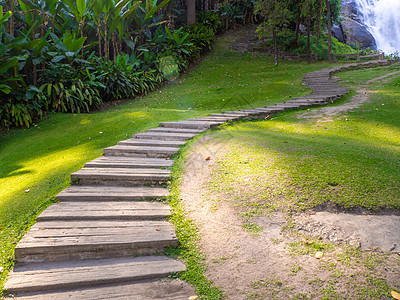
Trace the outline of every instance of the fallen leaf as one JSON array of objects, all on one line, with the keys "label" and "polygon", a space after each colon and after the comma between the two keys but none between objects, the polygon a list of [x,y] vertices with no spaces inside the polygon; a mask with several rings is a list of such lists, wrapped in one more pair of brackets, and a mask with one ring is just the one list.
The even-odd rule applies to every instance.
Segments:
[{"label": "fallen leaf", "polygon": [[317,251],[315,255],[315,258],[319,259],[323,257],[323,252],[319,251]]},{"label": "fallen leaf", "polygon": [[30,192],[30,189],[28,189],[23,192],[28,193]]},{"label": "fallen leaf", "polygon": [[391,294],[394,299],[400,300],[400,294],[395,291],[391,291]]},{"label": "fallen leaf", "polygon": [[205,159],[206,160],[210,160],[212,158],[210,156]]},{"label": "fallen leaf", "polygon": [[191,296],[187,299],[190,300],[194,300],[198,299],[198,296],[194,295],[196,296]]},{"label": "fallen leaf", "polygon": [[160,231],[161,229],[160,228],[156,228],[156,231]]}]

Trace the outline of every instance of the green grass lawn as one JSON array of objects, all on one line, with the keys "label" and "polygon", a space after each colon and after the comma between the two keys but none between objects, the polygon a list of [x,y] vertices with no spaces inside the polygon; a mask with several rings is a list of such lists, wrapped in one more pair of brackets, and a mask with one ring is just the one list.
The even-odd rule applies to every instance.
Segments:
[{"label": "green grass lawn", "polygon": [[99,112],[88,114],[59,114],[49,113],[48,118],[27,129],[0,131],[0,271],[0,288],[13,264],[13,250],[21,237],[35,220],[35,216],[51,203],[59,192],[70,185],[70,174],[83,167],[84,163],[102,155],[102,149],[115,144],[119,141],[128,138],[133,134],[157,126],[160,121],[180,120],[226,110],[263,106],[287,100],[289,97],[307,94],[308,89],[301,85],[302,75],[308,72],[326,67],[326,63],[311,64],[303,63],[281,62],[279,66],[274,68],[272,58],[262,55],[236,52],[229,49],[227,43],[233,41],[239,34],[231,33],[219,39],[214,50],[203,58],[195,68],[180,78],[146,96],[117,105],[112,105]]},{"label": "green grass lawn", "polygon": [[[377,83],[369,87],[375,92],[371,95],[372,101],[359,108],[325,120],[296,118],[298,112],[287,113],[268,121],[247,122],[225,127],[213,134],[216,139],[224,142],[224,158],[219,162],[212,183],[217,191],[222,190],[230,193],[234,202],[239,188],[247,191],[246,197],[240,200],[245,205],[251,207],[256,211],[261,206],[269,209],[300,210],[334,205],[343,209],[362,208],[371,210],[388,209],[400,210],[400,77],[396,77],[383,84]],[[338,75],[345,81],[355,86],[366,80],[399,69],[399,65],[386,68],[346,72]],[[339,106],[351,97],[348,96],[334,104]]]},{"label": "green grass lawn", "polygon": [[[290,112],[277,115],[266,121],[240,122],[213,130],[210,146],[216,154],[212,159],[215,165],[206,188],[207,201],[211,201],[216,210],[221,203],[227,204],[242,217],[243,230],[255,235],[264,229],[257,225],[257,217],[266,216],[275,211],[283,211],[287,217],[288,223],[283,229],[284,235],[295,236],[298,241],[286,244],[298,263],[295,270],[306,268],[311,244],[326,252],[326,264],[317,265],[319,274],[296,280],[303,280],[311,286],[310,294],[298,296],[295,282],[287,282],[275,290],[269,286],[256,292],[252,299],[391,299],[390,290],[400,291],[399,272],[400,260],[398,254],[378,251],[362,251],[346,244],[328,243],[315,238],[311,243],[303,236],[291,230],[291,215],[312,209],[348,211],[354,210],[365,213],[385,213],[400,214],[400,74],[370,85],[366,88],[371,90],[370,101],[359,108],[329,118],[299,119],[295,116],[304,112]],[[365,81],[400,69],[399,65],[389,67],[345,72],[337,74],[345,83],[358,89]],[[350,100],[349,94],[331,106],[341,105]],[[180,209],[178,201],[172,204]],[[191,228],[186,224],[182,224],[182,228]],[[183,156],[191,150],[185,149]],[[393,234],[399,230],[393,227]],[[195,142],[189,147],[197,147]],[[206,147],[203,140],[201,146]],[[200,256],[195,250],[194,255]]]}]

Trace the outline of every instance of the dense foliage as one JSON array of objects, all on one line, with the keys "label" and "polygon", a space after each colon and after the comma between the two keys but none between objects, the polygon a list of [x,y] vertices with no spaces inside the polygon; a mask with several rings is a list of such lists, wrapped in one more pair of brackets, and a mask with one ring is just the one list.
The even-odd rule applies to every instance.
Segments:
[{"label": "dense foliage", "polygon": [[[332,47],[331,34],[330,30],[331,24],[339,22],[340,6],[340,0],[256,0],[256,11],[262,18],[262,22],[258,28],[258,31],[261,36],[272,36],[272,45],[275,49],[275,53],[280,48],[285,50],[302,49],[300,33],[303,25],[303,31],[306,31],[307,43],[303,52],[308,54],[312,53],[311,37],[314,36],[316,41],[314,44],[319,44],[322,30],[327,28],[328,34],[327,49],[329,57]],[[290,37],[290,44],[286,43],[279,43],[278,34]],[[318,45],[317,49],[323,48]],[[281,42],[285,40],[281,39]]]},{"label": "dense foliage", "polygon": [[232,26],[237,22],[249,19],[251,2],[232,2],[222,5],[215,3],[217,10],[200,13],[196,24],[189,27],[183,26],[175,28],[174,19],[178,14],[170,0],[120,0],[20,0],[16,2],[12,0],[3,0],[0,5],[0,128],[19,127],[28,127],[47,111],[68,112],[87,112],[96,108],[104,102],[132,97],[149,92],[162,82],[173,78],[186,69],[190,61],[197,58],[202,52],[210,49],[215,39],[215,34]]}]

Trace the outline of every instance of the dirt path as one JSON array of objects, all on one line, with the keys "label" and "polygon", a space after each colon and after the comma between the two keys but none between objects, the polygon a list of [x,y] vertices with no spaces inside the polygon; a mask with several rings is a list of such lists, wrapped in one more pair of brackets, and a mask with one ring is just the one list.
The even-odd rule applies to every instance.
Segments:
[{"label": "dirt path", "polygon": [[[368,271],[368,260],[387,260],[387,266],[392,266],[400,263],[395,257],[380,252],[373,256],[357,250],[377,247],[386,251],[400,251],[400,235],[396,229],[400,227],[400,216],[356,216],[349,214],[335,214],[324,212],[313,214],[300,214],[293,217],[294,227],[298,232],[317,237],[330,242],[343,242],[353,247],[351,251],[344,247],[326,252],[321,260],[314,257],[319,242],[309,241],[303,236],[289,234],[281,229],[288,225],[288,218],[284,213],[276,212],[267,217],[263,216],[255,218],[252,222],[264,230],[258,231],[243,230],[244,221],[240,214],[240,209],[222,198],[217,201],[211,197],[207,184],[212,176],[216,161],[223,158],[226,150],[222,141],[215,140],[210,135],[197,140],[186,166],[186,171],[181,186],[181,196],[189,216],[198,226],[201,239],[200,243],[202,251],[206,254],[207,276],[226,293],[228,299],[317,299],[332,299],[337,291],[352,298],[354,294],[347,294],[351,280],[356,288],[359,279],[356,274]],[[362,87],[349,103],[334,107],[325,107],[305,113],[299,114],[299,118],[317,118],[323,121],[336,115],[358,107],[367,101],[370,92],[367,87]],[[391,267],[386,268],[380,264],[374,267],[374,272],[385,273],[386,281],[400,287],[399,270]],[[357,262],[346,265],[340,260],[347,255],[359,255]],[[395,72],[369,81],[368,84],[399,73]],[[347,281],[340,281],[337,276],[349,276]]]}]

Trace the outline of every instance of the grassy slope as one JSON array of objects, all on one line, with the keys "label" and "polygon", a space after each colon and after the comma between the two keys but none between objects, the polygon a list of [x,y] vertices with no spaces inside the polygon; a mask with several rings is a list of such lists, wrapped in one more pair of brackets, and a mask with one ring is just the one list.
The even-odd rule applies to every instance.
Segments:
[{"label": "grassy slope", "polygon": [[[317,207],[324,208],[334,206],[347,210],[352,208],[373,210],[389,209],[394,213],[400,214],[400,75],[396,77],[379,82],[367,87],[374,92],[370,102],[357,109],[334,117],[328,122],[314,120],[296,119],[296,112],[282,114],[270,120],[239,123],[212,132],[215,141],[221,142],[216,167],[209,182],[210,191],[209,200],[217,203],[223,199],[231,203],[243,218],[243,230],[254,232],[261,230],[253,217],[267,214],[277,209],[288,212],[306,210]],[[266,285],[266,290],[254,294],[254,299],[391,299],[390,290],[400,291],[399,274],[400,259],[397,254],[377,251],[361,251],[352,247],[314,240],[311,244],[304,241],[304,237],[299,236],[298,241],[287,245],[289,251],[302,260],[303,255],[311,255],[317,250],[323,250],[329,263],[318,267],[325,279],[321,280],[319,276],[304,279],[314,291],[308,295],[297,295],[296,289],[289,283],[275,290]],[[400,69],[398,65],[387,68],[346,72],[338,75],[354,87],[367,80]],[[344,104],[351,96],[347,96],[334,105]],[[290,223],[286,231],[290,233]]]},{"label": "grassy slope", "polygon": [[24,130],[13,130],[0,133],[0,268],[4,268],[0,275],[0,287],[12,265],[13,249],[18,241],[34,221],[37,214],[51,203],[57,193],[70,184],[69,175],[82,167],[84,163],[102,155],[102,149],[115,144],[133,134],[155,126],[161,121],[179,120],[225,110],[266,105],[283,101],[289,97],[307,93],[307,89],[300,84],[304,73],[325,67],[324,63],[314,64],[282,62],[279,67],[273,67],[271,58],[265,56],[240,53],[229,50],[226,44],[237,37],[236,33],[221,38],[213,51],[202,60],[199,65],[187,74],[161,89],[139,99],[110,107],[100,112],[89,114],[50,114],[48,119],[40,122],[34,127]]},{"label": "grassy slope", "polygon": [[[234,196],[235,190],[232,186],[245,186],[251,177],[252,193],[248,195],[249,199],[268,200],[268,206],[276,208],[304,209],[325,204],[336,204],[344,208],[360,207],[374,210],[382,208],[400,209],[400,195],[399,191],[400,173],[400,104],[399,99],[400,93],[399,78],[384,86],[374,85],[377,93],[372,96],[373,102],[366,104],[361,108],[323,123],[313,120],[297,119],[295,112],[283,115],[273,120],[244,123],[228,127],[214,135],[225,142],[227,150],[226,159],[221,161],[215,179],[219,189],[231,190]],[[344,78],[359,81],[365,77],[372,78],[382,72],[388,72],[395,67],[344,73]]]}]

